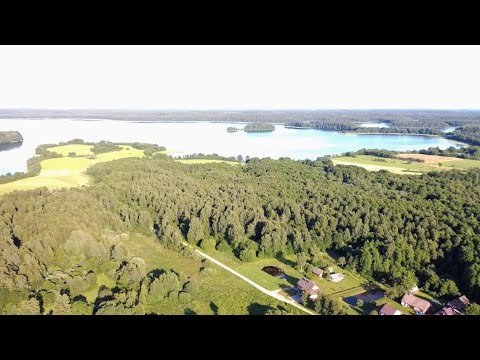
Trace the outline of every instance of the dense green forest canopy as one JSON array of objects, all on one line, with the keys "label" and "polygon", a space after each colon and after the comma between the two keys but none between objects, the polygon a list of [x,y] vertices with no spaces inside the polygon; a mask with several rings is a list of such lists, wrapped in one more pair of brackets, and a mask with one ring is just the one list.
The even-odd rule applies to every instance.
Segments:
[{"label": "dense green forest canopy", "polygon": [[462,126],[456,129],[451,133],[447,134],[446,137],[450,139],[468,143],[473,145],[480,146],[480,121],[476,125],[472,125]]},{"label": "dense green forest canopy", "polygon": [[6,145],[19,143],[23,142],[23,136],[17,131],[0,131],[0,145]]},{"label": "dense green forest canopy", "polygon": [[[0,307],[4,312],[45,313],[143,313],[150,296],[166,298],[171,290],[175,299],[196,295],[179,295],[186,291],[189,279],[177,275],[146,274],[142,260],[126,252],[117,239],[134,232],[154,234],[164,246],[181,251],[181,241],[232,251],[242,261],[302,252],[314,266],[324,250],[345,258],[347,268],[390,286],[397,295],[416,283],[432,295],[450,298],[463,293],[475,301],[480,301],[480,170],[455,171],[414,176],[396,175],[382,171],[375,173],[353,166],[334,166],[330,160],[320,158],[314,161],[251,159],[243,167],[224,164],[185,165],[161,155],[143,159],[125,159],[94,165],[88,172],[95,182],[88,188],[57,191],[40,190],[11,193],[0,197]],[[86,303],[79,294],[102,273],[115,280],[115,286],[104,287],[99,292],[94,306]]]}]

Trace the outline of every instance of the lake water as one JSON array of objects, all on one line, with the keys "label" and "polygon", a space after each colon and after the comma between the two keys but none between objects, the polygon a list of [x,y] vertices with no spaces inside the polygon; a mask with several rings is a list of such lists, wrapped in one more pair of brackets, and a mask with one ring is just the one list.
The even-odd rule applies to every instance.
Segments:
[{"label": "lake water", "polygon": [[354,135],[309,129],[287,129],[282,125],[276,125],[276,130],[271,133],[246,133],[242,131],[230,134],[226,130],[228,126],[244,127],[242,123],[180,122],[138,122],[103,120],[55,119],[0,119],[0,131],[19,130],[25,139],[21,148],[0,152],[0,175],[9,172],[26,171],[26,160],[35,155],[35,149],[39,144],[54,143],[80,138],[86,141],[138,142],[153,143],[188,154],[199,153],[209,154],[214,153],[225,156],[232,156],[269,157],[273,158],[288,157],[295,159],[315,159],[320,156],[358,150],[364,148],[377,148],[393,150],[417,150],[437,146],[444,148],[451,146],[459,146],[439,137],[380,135]]}]

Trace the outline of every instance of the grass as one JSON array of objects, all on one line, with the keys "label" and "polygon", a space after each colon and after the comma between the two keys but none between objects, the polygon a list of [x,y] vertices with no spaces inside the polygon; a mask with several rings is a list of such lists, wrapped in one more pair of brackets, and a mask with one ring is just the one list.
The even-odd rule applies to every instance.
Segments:
[{"label": "grass", "polygon": [[387,304],[392,307],[400,311],[402,314],[407,315],[413,315],[415,314],[414,310],[408,307],[405,307],[398,303],[388,298],[384,297],[381,298],[376,300],[375,303],[377,306],[377,310],[379,310],[380,309],[382,305]]},{"label": "grass", "polygon": [[[17,190],[31,190],[37,188],[46,187],[50,189],[55,189],[82,186],[88,184],[89,179],[85,174],[86,170],[91,166],[97,163],[132,157],[144,157],[144,152],[127,145],[120,145],[123,150],[94,155],[91,150],[94,146],[82,144],[72,144],[68,145],[56,146],[49,148],[49,150],[58,154],[62,155],[62,157],[49,159],[42,161],[40,175],[4,184],[0,184],[0,195],[6,193]],[[188,164],[226,163],[232,165],[239,165],[239,163],[230,161],[205,159],[186,159],[177,161]],[[168,149],[161,152],[167,154],[177,151]],[[76,156],[68,156],[70,152],[74,152]]]},{"label": "grass", "polygon": [[97,284],[82,292],[82,295],[84,295],[88,302],[88,303],[93,304],[97,297],[100,286],[104,285],[110,288],[114,288],[116,286],[116,282],[105,274],[102,273],[97,275]]},{"label": "grass", "polygon": [[240,163],[238,162],[224,160],[208,159],[182,159],[180,160],[175,160],[177,161],[186,164],[201,164],[220,163],[226,163],[232,165],[240,165]]},{"label": "grass", "polygon": [[[275,290],[288,287],[295,285],[301,277],[305,277],[315,282],[320,289],[320,293],[341,299],[345,297],[356,295],[380,287],[376,284],[373,284],[369,281],[358,274],[339,267],[335,265],[335,260],[327,254],[324,254],[324,260],[334,268],[334,272],[341,272],[345,275],[345,279],[336,283],[330,281],[325,278],[320,278],[310,272],[302,274],[293,267],[296,260],[296,255],[290,255],[281,260],[269,258],[267,259],[259,259],[255,261],[246,263],[242,262],[231,253],[216,251],[209,252],[208,254],[269,290]],[[286,279],[278,279],[262,271],[262,268],[268,265],[281,267],[286,274]],[[345,303],[345,308],[348,314],[357,315],[361,313],[361,309],[349,306]]]},{"label": "grass", "polygon": [[172,270],[186,275],[198,281],[200,293],[188,304],[169,303],[165,301],[150,305],[147,311],[154,311],[161,314],[182,314],[186,313],[207,314],[223,313],[230,314],[263,314],[267,309],[280,307],[286,309],[293,314],[305,314],[294,307],[278,301],[262,293],[234,275],[223,269],[214,265],[214,272],[209,274],[199,274],[202,265],[200,257],[190,258],[165,248],[152,237],[135,234],[123,242],[128,249],[131,256],[139,256],[145,260],[147,271],[157,269]]},{"label": "grass", "polygon": [[354,157],[339,157],[331,159],[335,165],[353,165],[362,167],[370,171],[386,170],[398,174],[418,174],[433,171],[443,171],[450,170],[454,168],[459,169],[468,169],[478,167],[480,167],[480,160],[466,160],[460,159],[452,161],[447,159],[444,162],[428,164],[427,163],[411,162],[407,160],[390,158],[383,158],[366,155],[358,155]]},{"label": "grass", "polygon": [[41,170],[40,175],[0,185],[0,194],[16,190],[29,190],[41,187],[45,187],[52,189],[87,185],[89,180],[85,173],[87,168],[97,163],[119,159],[133,157],[143,157],[145,153],[141,150],[135,149],[130,146],[122,145],[122,150],[95,155],[91,154],[90,150],[93,146],[89,145],[76,144],[72,145],[57,146],[52,148],[49,148],[60,154],[68,154],[73,148],[77,154],[90,154],[86,156],[64,157],[48,159],[41,162]]}]

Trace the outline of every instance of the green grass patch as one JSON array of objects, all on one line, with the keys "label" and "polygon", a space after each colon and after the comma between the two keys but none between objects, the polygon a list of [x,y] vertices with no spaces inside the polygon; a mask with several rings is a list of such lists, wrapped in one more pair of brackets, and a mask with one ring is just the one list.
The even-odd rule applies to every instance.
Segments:
[{"label": "green grass patch", "polygon": [[187,313],[204,314],[262,314],[268,309],[281,307],[294,314],[305,314],[292,306],[276,300],[264,294],[229,272],[213,264],[214,272],[206,274],[199,274],[202,265],[200,256],[192,258],[184,256],[174,251],[164,248],[158,241],[151,237],[134,234],[127,240],[123,241],[131,256],[139,256],[145,260],[147,271],[155,269],[173,270],[197,280],[200,288],[199,294],[193,297],[192,301],[187,304],[170,303],[165,301],[150,305],[146,312],[153,311],[162,314],[183,314]]},{"label": "green grass patch", "polygon": [[402,314],[407,315],[414,315],[415,313],[412,308],[402,306],[402,305],[395,301],[385,297],[378,299],[374,302],[377,306],[377,311],[385,304],[387,304],[392,307],[400,311]]},{"label": "green grass patch", "polygon": [[88,303],[93,304],[95,301],[97,297],[100,286],[104,285],[110,288],[114,288],[116,286],[116,282],[105,274],[102,273],[97,275],[97,281],[96,286],[93,286],[82,292],[82,295],[84,295],[88,302]]},{"label": "green grass patch", "polygon": [[52,147],[47,149],[51,152],[53,152],[63,156],[69,156],[70,153],[76,153],[76,155],[81,156],[93,155],[93,152],[91,151],[93,147],[92,145],[76,144],[71,144],[67,145],[58,146]]}]

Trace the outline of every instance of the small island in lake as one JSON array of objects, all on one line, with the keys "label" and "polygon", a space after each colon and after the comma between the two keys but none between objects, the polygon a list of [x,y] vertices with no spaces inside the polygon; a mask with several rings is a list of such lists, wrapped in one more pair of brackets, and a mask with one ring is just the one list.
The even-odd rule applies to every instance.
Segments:
[{"label": "small island in lake", "polygon": [[0,131],[0,151],[4,150],[8,150],[17,147],[21,146],[23,142],[23,136],[17,131]]},{"label": "small island in lake", "polygon": [[265,123],[252,123],[245,126],[244,129],[245,132],[272,132],[275,130],[275,126],[271,124]]},{"label": "small island in lake", "polygon": [[227,130],[227,132],[236,132],[241,130],[241,129],[234,127],[228,127]]}]

